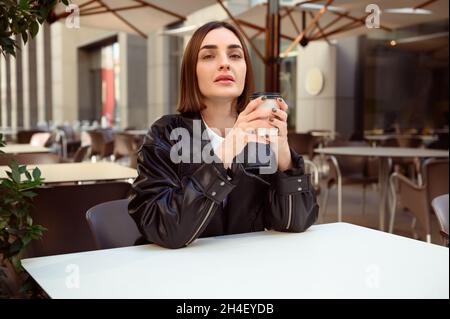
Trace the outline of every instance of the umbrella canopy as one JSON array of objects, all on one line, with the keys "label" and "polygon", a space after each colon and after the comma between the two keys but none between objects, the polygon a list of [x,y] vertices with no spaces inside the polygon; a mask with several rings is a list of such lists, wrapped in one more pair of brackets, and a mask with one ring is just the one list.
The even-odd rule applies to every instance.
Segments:
[{"label": "umbrella canopy", "polygon": [[[357,35],[375,31],[380,29],[387,31],[407,26],[441,20],[448,19],[448,12],[449,2],[445,0],[380,0],[376,2],[381,11],[380,20],[380,28],[367,28],[366,23],[366,18],[370,13],[366,12],[366,8],[372,2],[365,0],[330,0],[328,1],[301,1],[292,6],[281,6],[280,11],[280,19],[281,23],[280,32],[281,38],[293,41],[304,31],[301,40],[296,41],[304,44],[309,41],[320,40],[328,40],[353,35]],[[267,4],[259,4],[235,17],[236,21],[240,24],[246,34],[251,38],[263,36],[266,25]],[[326,10],[323,8],[328,4]]]},{"label": "umbrella canopy", "polygon": [[[198,10],[216,3],[216,0],[192,0],[188,1],[184,0],[81,0],[72,0],[70,3],[76,5],[67,7],[61,4],[56,7],[52,20],[55,21],[63,19],[74,14],[79,14],[80,20],[80,26],[86,26],[110,30],[122,31],[139,34],[144,37],[150,32],[163,26],[176,22],[185,20],[186,16]],[[73,7],[73,13],[68,9]]]}]

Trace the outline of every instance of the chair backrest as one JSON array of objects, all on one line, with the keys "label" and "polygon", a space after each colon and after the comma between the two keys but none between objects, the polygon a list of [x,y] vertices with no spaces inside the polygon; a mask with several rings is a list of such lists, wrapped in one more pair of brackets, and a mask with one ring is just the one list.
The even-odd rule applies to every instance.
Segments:
[{"label": "chair backrest", "polygon": [[432,200],[432,206],[438,219],[441,231],[445,233],[448,238],[449,232],[449,194],[445,194],[437,197]]},{"label": "chair backrest", "polygon": [[68,125],[60,125],[62,126],[58,126],[57,129],[62,131],[63,133],[64,131],[64,135],[67,141],[71,141],[76,140],[76,135],[75,131],[72,126]]},{"label": "chair backrest", "polygon": [[122,133],[116,133],[114,136],[114,155],[116,159],[121,157],[130,156],[137,151],[137,147],[134,141],[134,136],[130,134]]},{"label": "chair backrest", "polygon": [[289,146],[293,148],[298,154],[302,155],[306,155],[311,160],[314,154],[314,137],[309,133],[288,133],[288,140]]},{"label": "chair backrest", "polygon": [[96,205],[108,201],[127,198],[132,184],[122,182],[110,182],[104,183],[73,185],[58,185],[47,187],[38,188],[33,191],[38,195],[33,198],[33,207],[30,213],[33,219],[34,224],[38,224],[47,228],[43,236],[42,240],[32,241],[29,248],[26,253],[26,257],[34,257],[94,250],[97,248],[85,217],[87,210]]},{"label": "chair backrest", "polygon": [[18,163],[22,165],[45,164],[53,164],[61,162],[59,154],[47,153],[22,153],[20,154],[0,154],[0,165],[7,165],[13,160],[17,161]]},{"label": "chair backrest", "polygon": [[89,209],[85,215],[92,233],[98,249],[104,249],[120,247],[132,246],[141,235],[134,221],[128,213],[128,199],[124,199],[120,200],[115,200],[99,204]]},{"label": "chair backrest", "polygon": [[109,156],[113,154],[114,141],[110,130],[94,130],[88,132],[91,140],[91,155],[100,155],[101,157],[105,157]]},{"label": "chair backrest", "polygon": [[73,158],[73,162],[82,162],[88,155],[89,149],[90,151],[90,146],[88,145],[84,145],[86,146],[80,146],[75,153]]},{"label": "chair backrest", "polygon": [[449,194],[449,159],[435,159],[431,158],[426,160],[423,164],[423,178],[425,183],[427,187],[427,194],[429,201],[430,206],[431,204],[431,200],[436,197],[445,194]]},{"label": "chair backrest", "polygon": [[31,137],[30,141],[30,145],[34,146],[38,146],[42,147],[47,146],[47,143],[50,139],[52,134],[49,132],[41,132],[39,133],[34,133]]}]

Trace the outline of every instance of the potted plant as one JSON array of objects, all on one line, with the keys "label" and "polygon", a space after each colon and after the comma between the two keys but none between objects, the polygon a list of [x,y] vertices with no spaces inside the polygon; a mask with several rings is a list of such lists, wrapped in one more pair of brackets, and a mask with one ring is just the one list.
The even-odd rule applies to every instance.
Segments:
[{"label": "potted plant", "polygon": [[[0,298],[27,298],[36,296],[33,287],[33,282],[23,269],[21,265],[20,256],[29,245],[32,240],[40,239],[46,229],[42,226],[33,224],[33,220],[29,213],[33,198],[36,194],[31,189],[42,185],[41,171],[36,167],[30,173],[25,166],[19,165],[15,160],[8,164],[10,171],[6,171],[7,177],[0,178]],[[0,147],[6,145],[0,133]]]}]

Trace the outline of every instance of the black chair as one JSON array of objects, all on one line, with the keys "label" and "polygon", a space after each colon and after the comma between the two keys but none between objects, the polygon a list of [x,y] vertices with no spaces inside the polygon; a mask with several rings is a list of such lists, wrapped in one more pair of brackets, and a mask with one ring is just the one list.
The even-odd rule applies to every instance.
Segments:
[{"label": "black chair", "polygon": [[104,249],[120,247],[132,246],[141,235],[134,221],[128,213],[128,199],[122,199],[99,204],[89,209],[86,214],[86,218],[98,249]]},{"label": "black chair", "polygon": [[38,188],[33,190],[37,195],[33,200],[33,207],[30,213],[33,219],[34,224],[38,224],[43,226],[48,229],[44,233],[42,240],[36,241],[32,241],[29,248],[26,252],[25,257],[34,257],[70,253],[93,250],[97,249],[87,222],[85,216],[88,209],[98,204],[114,200],[127,198],[131,184],[123,182],[110,182],[104,183],[73,185],[57,185],[49,187]]}]

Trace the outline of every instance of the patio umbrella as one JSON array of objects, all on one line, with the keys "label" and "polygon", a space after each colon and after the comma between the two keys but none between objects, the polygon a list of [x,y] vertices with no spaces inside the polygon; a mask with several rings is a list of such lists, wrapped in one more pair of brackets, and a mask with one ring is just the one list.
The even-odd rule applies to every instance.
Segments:
[{"label": "patio umbrella", "polygon": [[[439,20],[448,19],[448,10],[449,2],[445,0],[380,0],[375,3],[380,10],[379,28],[368,28],[365,21],[373,12],[373,7],[368,7],[372,1],[364,0],[311,0],[309,1],[298,1],[292,5],[284,5],[279,7],[279,20],[277,29],[280,38],[291,42],[290,46],[278,56],[286,56],[299,44],[305,46],[311,41],[322,40],[329,41],[333,39],[383,30],[389,32],[398,28]],[[239,25],[246,38],[251,42],[256,38],[264,37],[266,35],[268,16],[268,5],[264,3],[255,6],[233,18],[229,13],[230,20]],[[267,66],[268,61],[279,60],[274,56],[265,56],[257,50],[256,45],[251,44],[256,53]],[[279,86],[266,83],[266,88]],[[270,45],[266,37],[266,48]],[[269,75],[269,78],[277,78],[277,76]]]},{"label": "patio umbrella", "polygon": [[[300,39],[296,40],[294,45],[301,44],[305,45],[310,41],[335,39],[354,35],[358,35],[379,30],[390,31],[399,28],[439,20],[448,19],[448,10],[449,2],[445,0],[392,0],[376,1],[381,11],[379,28],[367,28],[366,23],[366,18],[370,13],[366,12],[366,7],[372,2],[365,0],[330,0],[330,5],[324,10],[326,1],[307,1],[299,2],[293,6],[281,6],[280,11],[280,38],[292,41],[301,35]],[[264,36],[267,9],[265,4],[259,4],[235,17],[236,21],[241,24],[242,28],[251,39]],[[315,19],[320,13],[324,11],[319,18]],[[411,9],[416,8],[416,13]]]},{"label": "patio umbrella", "polygon": [[72,6],[67,7],[61,4],[57,6],[50,21],[55,21],[62,20],[70,16],[79,15],[80,21],[80,26],[86,26],[110,30],[123,31],[138,34],[146,38],[148,33],[163,26],[176,22],[184,21],[188,15],[200,9],[216,3],[216,0],[169,0],[171,1],[161,0],[71,0]]}]

